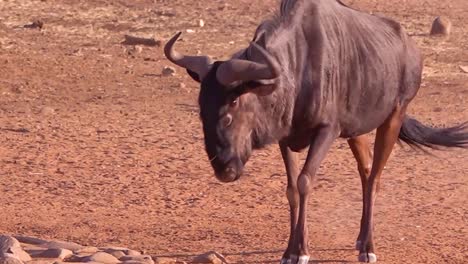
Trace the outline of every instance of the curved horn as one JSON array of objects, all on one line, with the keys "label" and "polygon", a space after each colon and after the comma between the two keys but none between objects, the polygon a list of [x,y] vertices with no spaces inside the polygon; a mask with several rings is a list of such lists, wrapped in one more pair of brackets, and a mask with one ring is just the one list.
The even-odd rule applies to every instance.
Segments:
[{"label": "curved horn", "polygon": [[174,48],[174,44],[179,38],[182,33],[183,32],[179,32],[171,38],[167,43],[164,48],[164,52],[166,57],[172,62],[177,65],[187,69],[196,73],[199,75],[199,79],[202,80],[210,70],[213,62],[208,56],[186,56],[177,52]]},{"label": "curved horn", "polygon": [[259,63],[246,60],[234,59],[227,61],[220,65],[217,71],[216,75],[219,82],[225,86],[227,86],[237,81],[271,80],[277,78],[280,74],[280,67],[278,63],[273,56],[268,53],[264,48],[255,43],[251,43],[253,50],[259,52],[265,60],[266,64]]}]

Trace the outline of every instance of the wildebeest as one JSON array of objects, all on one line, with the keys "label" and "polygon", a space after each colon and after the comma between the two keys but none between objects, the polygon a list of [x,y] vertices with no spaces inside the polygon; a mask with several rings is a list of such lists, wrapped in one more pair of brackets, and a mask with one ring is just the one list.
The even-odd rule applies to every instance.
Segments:
[{"label": "wildebeest", "polygon": [[[394,145],[399,139],[417,148],[468,147],[468,124],[441,129],[426,126],[405,114],[408,106],[420,87],[422,71],[422,57],[419,50],[397,22],[387,18],[367,14],[353,9],[336,0],[282,0],[279,13],[259,26],[250,45],[226,61],[212,61],[208,56],[186,56],[175,51],[174,46],[180,35],[176,35],[165,45],[165,56],[174,63],[187,69],[190,76],[202,84],[199,96],[200,115],[202,120],[206,151],[218,179],[224,182],[230,182],[238,179],[253,150],[278,142],[288,176],[287,195],[290,206],[291,226],[289,243],[280,263],[308,263],[307,205],[312,183],[321,162],[335,140],[340,137],[347,140],[357,162],[362,184],[363,202],[361,226],[356,245],[359,250],[359,260],[363,262],[376,262],[372,232],[374,203],[379,186],[379,180]],[[309,148],[305,164],[302,169],[298,169],[296,152]],[[377,128],[373,156],[366,134]]]}]

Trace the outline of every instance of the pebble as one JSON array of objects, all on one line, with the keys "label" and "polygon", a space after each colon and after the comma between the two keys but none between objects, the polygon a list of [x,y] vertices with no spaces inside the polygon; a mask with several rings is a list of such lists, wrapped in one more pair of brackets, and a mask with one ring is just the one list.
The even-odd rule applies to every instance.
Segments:
[{"label": "pebble", "polygon": [[47,107],[43,107],[41,110],[41,114],[45,116],[53,115],[55,112],[55,110],[51,107],[45,106]]},{"label": "pebble", "polygon": [[174,76],[176,72],[175,68],[168,66],[167,66],[163,68],[162,72],[162,76],[166,76],[164,77],[170,76]]},{"label": "pebble", "polygon": [[194,258],[192,262],[195,263],[203,263],[220,264],[227,263],[225,257],[218,253],[213,251],[203,254],[198,256]]}]

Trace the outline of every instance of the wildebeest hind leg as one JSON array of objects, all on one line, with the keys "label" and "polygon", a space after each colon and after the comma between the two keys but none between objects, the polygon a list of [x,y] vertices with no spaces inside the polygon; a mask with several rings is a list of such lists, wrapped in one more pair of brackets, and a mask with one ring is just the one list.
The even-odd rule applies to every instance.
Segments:
[{"label": "wildebeest hind leg", "polygon": [[361,180],[362,187],[363,203],[362,213],[359,234],[356,241],[356,249],[360,250],[361,245],[363,238],[363,231],[364,213],[365,215],[364,207],[364,198],[366,191],[367,181],[370,174],[372,161],[372,153],[370,147],[369,141],[367,135],[361,135],[356,137],[348,139],[348,143],[353,154],[356,160],[359,173]]},{"label": "wildebeest hind leg", "polygon": [[290,235],[289,239],[288,246],[282,257],[281,264],[291,264],[291,251],[293,246],[294,238],[294,232],[296,228],[298,217],[299,195],[297,187],[297,179],[299,174],[297,154],[290,149],[285,142],[280,142],[280,148],[283,160],[286,168],[287,178],[288,179],[287,184],[286,195],[289,203],[290,209]]},{"label": "wildebeest hind leg", "polygon": [[406,107],[402,107],[398,105],[393,112],[379,128],[378,126],[375,143],[373,163],[370,175],[368,179],[367,187],[364,199],[365,214],[364,218],[363,237],[359,257],[359,261],[364,262],[376,262],[377,259],[374,253],[373,234],[373,209],[379,184],[380,177],[391,153],[394,145],[397,141],[405,113]]}]

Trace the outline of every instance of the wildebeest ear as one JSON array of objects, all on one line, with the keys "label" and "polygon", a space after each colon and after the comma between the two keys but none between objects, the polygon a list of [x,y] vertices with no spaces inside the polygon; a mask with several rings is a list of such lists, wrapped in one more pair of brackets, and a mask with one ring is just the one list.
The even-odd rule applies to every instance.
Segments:
[{"label": "wildebeest ear", "polygon": [[187,73],[189,74],[192,79],[200,83],[201,81],[199,75],[193,71],[192,71],[188,69],[186,69]]},{"label": "wildebeest ear", "polygon": [[244,85],[248,88],[244,91],[246,92],[250,92],[255,94],[259,96],[265,96],[269,95],[274,92],[277,86],[275,85],[275,81],[273,80],[257,80],[255,81],[250,81]]}]

